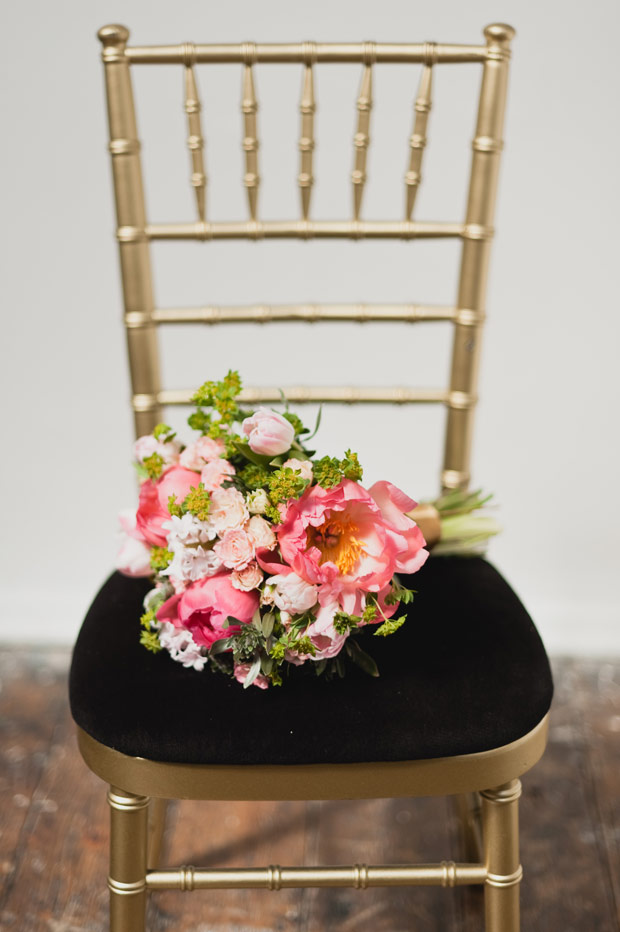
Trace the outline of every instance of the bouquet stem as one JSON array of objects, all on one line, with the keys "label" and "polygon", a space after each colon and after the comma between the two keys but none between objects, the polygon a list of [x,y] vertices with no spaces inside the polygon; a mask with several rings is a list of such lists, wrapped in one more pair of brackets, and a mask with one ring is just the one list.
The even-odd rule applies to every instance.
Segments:
[{"label": "bouquet stem", "polygon": [[501,531],[500,523],[492,516],[483,511],[492,496],[483,494],[481,490],[471,491],[456,490],[447,493],[430,502],[424,502],[408,514],[419,526],[425,538],[428,549],[436,556],[477,556],[485,553],[490,539]]}]

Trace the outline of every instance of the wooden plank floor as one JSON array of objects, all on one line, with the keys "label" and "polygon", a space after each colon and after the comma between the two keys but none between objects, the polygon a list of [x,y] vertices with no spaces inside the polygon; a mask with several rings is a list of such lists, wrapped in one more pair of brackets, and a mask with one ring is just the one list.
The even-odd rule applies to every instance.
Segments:
[{"label": "wooden plank floor", "polygon": [[[67,652],[0,651],[0,929],[24,932],[103,932],[107,927],[107,817],[103,785],[81,764],[66,703]],[[620,661],[561,660],[555,663],[556,688],[549,749],[540,764],[525,777],[522,813],[522,859],[526,870],[522,896],[524,932],[614,932],[620,929]],[[354,802],[174,804],[166,840],[165,862],[212,866],[436,860],[459,856],[449,801],[402,799]],[[161,893],[153,897],[149,927],[152,932],[283,932],[337,929],[346,932],[482,930],[481,891],[418,888],[389,890],[219,891],[215,894]]]}]

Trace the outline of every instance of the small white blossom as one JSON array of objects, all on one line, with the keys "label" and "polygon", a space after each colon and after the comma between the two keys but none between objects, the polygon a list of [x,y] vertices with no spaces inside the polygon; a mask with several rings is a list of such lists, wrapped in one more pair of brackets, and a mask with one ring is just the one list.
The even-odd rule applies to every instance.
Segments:
[{"label": "small white blossom", "polygon": [[203,670],[208,658],[200,646],[196,644],[190,632],[184,629],[178,629],[169,622],[162,622],[159,634],[159,642],[169,653],[172,659],[183,664],[187,668],[192,668],[198,671]]},{"label": "small white blossom", "polygon": [[270,503],[269,498],[265,490],[260,488],[249,493],[246,500],[248,511],[252,514],[265,514]]},{"label": "small white blossom", "polygon": [[174,554],[173,560],[161,574],[188,582],[215,575],[221,569],[222,563],[213,550],[207,550],[200,545],[185,547],[177,541],[172,549]]},{"label": "small white blossom", "polygon": [[163,528],[168,531],[168,547],[174,551],[174,546],[177,541],[183,545],[196,544],[203,544],[215,538],[216,532],[209,521],[201,521],[189,512],[180,517],[171,516],[169,520],[163,523]]}]

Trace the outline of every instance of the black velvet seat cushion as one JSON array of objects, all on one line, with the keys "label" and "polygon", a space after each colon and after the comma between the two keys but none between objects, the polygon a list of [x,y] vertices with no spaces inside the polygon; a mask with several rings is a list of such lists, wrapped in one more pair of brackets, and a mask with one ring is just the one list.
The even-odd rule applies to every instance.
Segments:
[{"label": "black velvet seat cushion", "polygon": [[114,574],[105,584],[90,609],[76,644],[70,678],[71,708],[76,723],[99,742],[127,754],[162,761],[223,764],[391,761],[450,756],[493,749],[517,739],[535,727],[549,709],[553,687],[548,661],[538,633],[520,601],[498,572],[481,558],[431,558],[421,571],[403,582],[418,591],[406,624],[395,634],[385,639],[372,636],[372,627],[365,630],[362,644],[376,659],[381,675],[375,679],[352,667],[345,678],[326,681],[297,670],[282,688],[245,689],[225,675],[186,669],[163,652],[153,655],[139,645],[139,617],[148,582]]}]

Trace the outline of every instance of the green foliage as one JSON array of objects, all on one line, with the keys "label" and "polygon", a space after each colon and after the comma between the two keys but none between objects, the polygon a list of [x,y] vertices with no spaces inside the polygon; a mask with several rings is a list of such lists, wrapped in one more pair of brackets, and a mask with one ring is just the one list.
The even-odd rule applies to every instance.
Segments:
[{"label": "green foliage", "polygon": [[404,616],[394,619],[394,618],[386,620],[383,624],[380,625],[374,633],[375,636],[381,636],[385,637],[394,633],[406,622],[406,616]]},{"label": "green foliage", "polygon": [[239,472],[239,476],[247,488],[252,489],[256,489],[268,486],[270,475],[270,471],[264,466],[250,463]]},{"label": "green foliage", "polygon": [[168,498],[168,502],[167,506],[169,514],[173,516],[180,517],[184,514],[182,505],[178,503],[174,494],[171,494]]},{"label": "green foliage", "polygon": [[157,653],[161,651],[162,647],[159,641],[157,632],[153,631],[142,630],[140,634],[140,644],[153,653]]},{"label": "green foliage", "polygon": [[361,481],[363,474],[363,470],[359,462],[358,454],[353,452],[350,449],[346,451],[344,459],[340,463],[341,470],[345,478],[355,481]]},{"label": "green foliage", "polygon": [[295,432],[295,436],[297,436],[304,433],[308,433],[308,429],[304,425],[300,418],[295,414],[289,411],[285,411],[282,416],[293,426]]},{"label": "green foliage", "polygon": [[142,464],[149,478],[153,480],[158,480],[163,471],[164,461],[160,454],[154,452],[148,457],[144,459]]},{"label": "green foliage", "polygon": [[199,407],[211,407],[218,413],[223,424],[230,424],[237,418],[238,408],[235,399],[241,390],[242,384],[238,372],[230,370],[220,382],[207,381],[196,391],[190,400]]},{"label": "green foliage", "polygon": [[352,628],[357,628],[362,621],[362,617],[345,613],[346,612],[338,612],[334,615],[333,624],[335,629],[338,634],[347,634]]},{"label": "green foliage", "polygon": [[173,558],[173,553],[164,547],[152,547],[150,553],[150,563],[151,567],[155,573],[160,572],[168,567]]},{"label": "green foliage", "polygon": [[166,443],[172,441],[176,435],[172,428],[164,423],[160,423],[153,429],[153,435],[156,439]]},{"label": "green foliage", "polygon": [[208,518],[210,507],[210,494],[204,489],[204,484],[200,482],[197,488],[191,487],[182,505],[183,512],[192,514],[199,520],[204,521]]},{"label": "green foliage", "polygon": [[363,473],[357,454],[348,449],[343,459],[325,456],[313,463],[313,470],[315,481],[322,487],[328,489],[336,486],[345,478],[355,481],[361,480]]},{"label": "green foliage", "polygon": [[323,488],[328,489],[336,486],[342,481],[342,473],[340,467],[340,461],[334,457],[325,456],[313,463],[313,474],[316,483]]},{"label": "green foliage", "polygon": [[394,605],[398,603],[409,604],[413,602],[416,591],[408,589],[402,586],[397,581],[393,581],[392,588],[385,598],[386,605]]},{"label": "green foliage", "polygon": [[287,502],[291,499],[296,499],[301,496],[309,484],[309,480],[302,478],[298,471],[293,470],[291,467],[283,467],[268,475],[268,480],[269,496],[273,505]]},{"label": "green foliage", "polygon": [[198,407],[196,411],[192,412],[189,416],[187,420],[188,425],[194,430],[200,431],[203,435],[209,432],[211,424],[211,416],[200,407]]},{"label": "green foliage", "polygon": [[371,599],[365,607],[363,611],[362,618],[365,623],[373,623],[376,619],[378,608],[376,600]]}]

